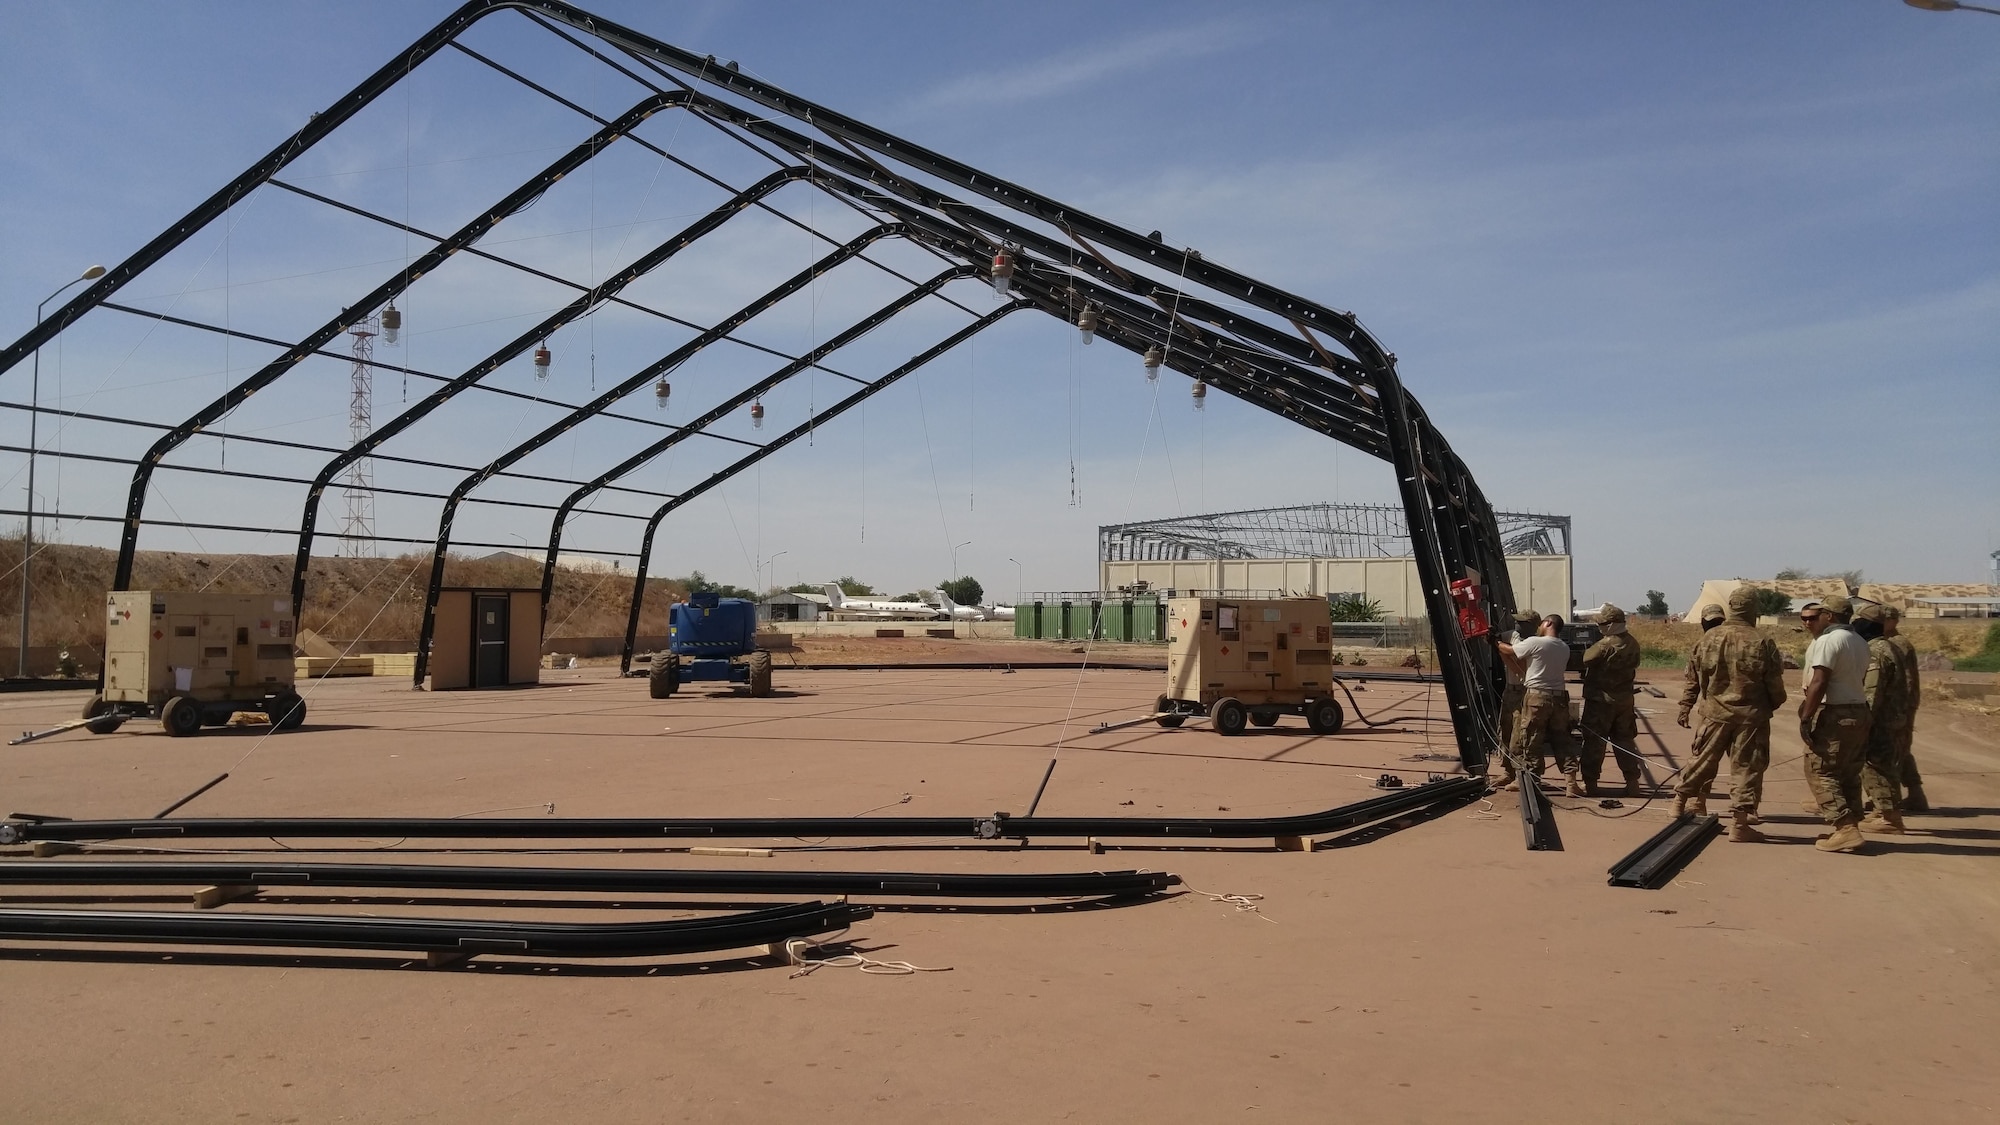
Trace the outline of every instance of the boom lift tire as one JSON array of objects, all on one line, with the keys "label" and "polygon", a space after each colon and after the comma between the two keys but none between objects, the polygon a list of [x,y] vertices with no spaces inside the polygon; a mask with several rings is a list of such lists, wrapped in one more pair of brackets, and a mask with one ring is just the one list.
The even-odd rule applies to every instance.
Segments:
[{"label": "boom lift tire", "polygon": [[1211,706],[1210,713],[1211,724],[1218,733],[1227,736],[1241,735],[1246,728],[1248,713],[1243,704],[1234,697],[1225,697],[1218,700]]},{"label": "boom lift tire", "polygon": [[170,698],[161,710],[161,724],[168,734],[174,737],[184,737],[198,734],[203,724],[203,706],[192,697],[183,695]]},{"label": "boom lift tire", "polygon": [[751,654],[748,659],[749,678],[748,683],[750,696],[759,698],[770,696],[772,691],[772,659],[770,653],[763,651],[758,651]]},{"label": "boom lift tire", "polygon": [[1156,721],[1160,727],[1171,729],[1182,727],[1186,716],[1178,712],[1177,705],[1169,696],[1162,695],[1157,697],[1154,709],[1157,716]]},{"label": "boom lift tire", "polygon": [[649,677],[649,694],[652,699],[665,699],[671,697],[679,686],[678,658],[670,652],[658,652],[653,655]]},{"label": "boom lift tire", "polygon": [[267,716],[275,730],[287,731],[296,729],[303,724],[306,714],[306,705],[304,700],[293,692],[277,697],[270,705],[271,711]]},{"label": "boom lift tire", "polygon": [[87,702],[80,717],[87,720],[96,719],[84,728],[93,734],[109,734],[114,732],[123,724],[124,718],[114,712],[101,694],[94,694]]},{"label": "boom lift tire", "polygon": [[1343,711],[1337,701],[1329,697],[1319,697],[1309,702],[1305,710],[1308,726],[1315,735],[1327,735],[1338,734],[1342,728],[1344,717]]}]

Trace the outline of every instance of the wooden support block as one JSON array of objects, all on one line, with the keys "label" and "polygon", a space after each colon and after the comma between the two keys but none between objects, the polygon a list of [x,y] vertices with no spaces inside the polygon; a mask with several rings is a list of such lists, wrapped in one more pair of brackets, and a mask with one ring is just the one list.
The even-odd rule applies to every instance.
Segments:
[{"label": "wooden support block", "polygon": [[771,858],[774,854],[772,849],[764,848],[696,846],[689,849],[690,855],[756,858]]},{"label": "wooden support block", "polygon": [[192,897],[194,907],[201,909],[209,909],[254,896],[260,892],[261,888],[254,884],[210,886],[197,891]]},{"label": "wooden support block", "polygon": [[432,969],[440,969],[453,968],[469,962],[477,953],[463,950],[449,950],[447,951],[430,951],[426,953],[426,967]]},{"label": "wooden support block", "polygon": [[1277,848],[1282,851],[1309,852],[1314,850],[1314,843],[1310,838],[1295,836],[1282,836],[1275,838],[1274,843]]},{"label": "wooden support block", "polygon": [[80,851],[80,845],[76,843],[67,841],[33,841],[32,846],[32,854],[37,858],[47,858]]},{"label": "wooden support block", "polygon": [[1090,854],[1099,855],[1104,854],[1106,849],[1103,843],[1095,837],[1086,837],[1086,846]]}]

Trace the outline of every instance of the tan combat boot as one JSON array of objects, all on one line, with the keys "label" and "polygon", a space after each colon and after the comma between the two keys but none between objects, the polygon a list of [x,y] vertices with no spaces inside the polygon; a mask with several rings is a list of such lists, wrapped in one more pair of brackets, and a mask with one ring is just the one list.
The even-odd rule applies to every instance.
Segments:
[{"label": "tan combat boot", "polygon": [[1687,813],[1693,817],[1700,818],[1709,815],[1707,804],[1707,795],[1703,793],[1690,797],[1687,804]]},{"label": "tan combat boot", "polygon": [[1758,825],[1762,823],[1762,819],[1758,809],[1753,808],[1747,811],[1747,822],[1752,825]]},{"label": "tan combat boot", "polygon": [[1843,852],[1850,853],[1859,851],[1865,845],[1865,840],[1855,821],[1849,820],[1835,826],[1830,834],[1817,840],[1815,846],[1818,850],[1830,852]]},{"label": "tan combat boot", "polygon": [[1858,826],[1861,831],[1876,834],[1905,834],[1905,827],[1900,812],[1884,811],[1878,808],[1875,813],[1862,821]]},{"label": "tan combat boot", "polygon": [[1676,792],[1671,809],[1671,815],[1674,819],[1678,819],[1686,815],[1690,797]]},{"label": "tan combat boot", "polygon": [[1570,772],[1565,774],[1566,780],[1564,795],[1571,798],[1583,797],[1589,795],[1586,788],[1586,784],[1576,772]]},{"label": "tan combat boot", "polygon": [[1744,809],[1733,810],[1732,821],[1727,838],[1732,842],[1766,842],[1767,838],[1751,826],[1751,811]]}]

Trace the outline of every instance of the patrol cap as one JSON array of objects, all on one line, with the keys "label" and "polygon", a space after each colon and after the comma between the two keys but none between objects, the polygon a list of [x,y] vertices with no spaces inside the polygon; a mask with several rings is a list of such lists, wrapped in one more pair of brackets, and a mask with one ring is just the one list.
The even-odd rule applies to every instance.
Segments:
[{"label": "patrol cap", "polygon": [[1884,620],[1899,621],[1903,615],[1900,609],[1892,605],[1883,605],[1882,610]]},{"label": "patrol cap", "polygon": [[1513,621],[1518,626],[1526,627],[1531,630],[1539,626],[1541,619],[1540,615],[1530,610],[1519,610],[1513,616]]},{"label": "patrol cap", "polygon": [[1853,606],[1850,600],[1845,594],[1832,594],[1821,600],[1820,605],[1829,612],[1837,616],[1851,614]]},{"label": "patrol cap", "polygon": [[1627,621],[1625,611],[1614,605],[1607,604],[1597,619],[1601,624],[1620,623]]},{"label": "patrol cap", "polygon": [[1721,605],[1714,603],[1707,603],[1700,608],[1699,615],[1699,620],[1705,621],[1723,619],[1726,615],[1724,609]]},{"label": "patrol cap", "polygon": [[1853,616],[1858,619],[1881,623],[1885,618],[1884,607],[1878,603],[1872,602],[1864,602],[1861,606],[1854,610]]}]

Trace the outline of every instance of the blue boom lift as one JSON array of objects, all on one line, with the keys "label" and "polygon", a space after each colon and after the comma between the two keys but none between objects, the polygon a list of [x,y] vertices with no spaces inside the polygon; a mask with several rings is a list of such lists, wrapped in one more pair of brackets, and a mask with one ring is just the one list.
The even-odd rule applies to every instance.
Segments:
[{"label": "blue boom lift", "polygon": [[756,609],[751,601],[735,598],[722,598],[713,592],[699,592],[670,608],[669,650],[653,655],[649,679],[650,696],[656,700],[671,697],[683,682],[707,680],[746,683],[752,697],[765,697],[771,694],[772,666],[770,654],[756,648]]}]

